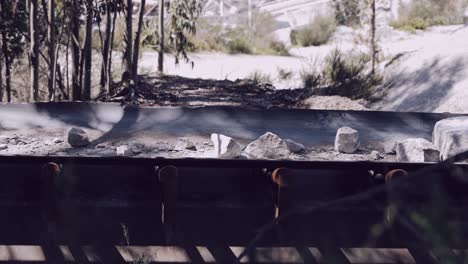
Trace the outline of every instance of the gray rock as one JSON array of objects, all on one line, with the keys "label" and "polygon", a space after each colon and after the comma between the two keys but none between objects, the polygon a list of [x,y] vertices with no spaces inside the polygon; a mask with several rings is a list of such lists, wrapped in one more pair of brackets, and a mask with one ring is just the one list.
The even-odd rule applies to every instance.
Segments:
[{"label": "gray rock", "polygon": [[9,142],[9,138],[6,136],[0,136],[0,144],[8,144]]},{"label": "gray rock", "polygon": [[120,146],[116,148],[117,156],[128,156],[130,153],[129,147],[127,145],[124,145]]},{"label": "gray rock", "polygon": [[244,151],[246,152],[248,156],[252,158],[265,159],[284,159],[290,157],[291,153],[286,142],[278,136],[270,132],[268,132],[261,136],[256,140],[247,145]]},{"label": "gray rock", "polygon": [[4,150],[8,149],[8,145],[6,144],[0,144],[0,150]]},{"label": "gray rock", "polygon": [[212,134],[211,137],[212,142],[214,146],[214,148],[215,154],[217,158],[235,158],[240,157],[242,153],[242,149],[240,144],[232,138],[221,134]]},{"label": "gray rock", "polygon": [[404,162],[439,162],[439,152],[431,142],[425,139],[421,138],[411,138],[397,143],[396,148],[397,161]]},{"label": "gray rock", "polygon": [[179,138],[177,145],[175,146],[175,150],[178,151],[182,151],[186,149],[189,150],[196,150],[196,147],[193,141],[188,138]]},{"label": "gray rock", "polygon": [[436,148],[440,151],[441,159],[445,160],[458,154],[463,152],[468,151],[468,117],[457,117],[445,119],[438,122],[436,124],[433,131],[433,141]]},{"label": "gray rock", "polygon": [[72,128],[68,133],[68,138],[67,140],[71,147],[80,147],[87,146],[90,142],[87,134],[84,130],[77,128]]},{"label": "gray rock", "polygon": [[359,136],[359,132],[349,127],[343,127],[339,129],[338,129],[335,140],[335,151],[343,153],[346,153],[351,154],[356,152],[360,145]]},{"label": "gray rock", "polygon": [[369,160],[379,160],[384,158],[379,152],[374,150],[375,151],[372,151],[369,155]]},{"label": "gray rock", "polygon": [[285,139],[286,144],[287,143],[289,150],[293,153],[300,153],[304,151],[305,150],[305,146],[304,145],[294,141],[290,139]]},{"label": "gray rock", "polygon": [[59,138],[54,138],[53,141],[53,143],[58,144],[62,143],[65,141]]},{"label": "gray rock", "polygon": [[144,151],[145,147],[143,144],[137,143],[135,143],[130,146],[130,150],[136,155],[140,154]]}]

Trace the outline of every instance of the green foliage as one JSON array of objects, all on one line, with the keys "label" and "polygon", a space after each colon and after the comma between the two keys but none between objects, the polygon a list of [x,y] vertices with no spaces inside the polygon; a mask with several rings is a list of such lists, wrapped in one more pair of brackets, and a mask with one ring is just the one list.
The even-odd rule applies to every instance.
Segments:
[{"label": "green foliage", "polygon": [[371,88],[380,82],[380,78],[377,76],[370,73],[369,67],[370,57],[364,54],[353,56],[344,56],[337,48],[327,57],[324,72],[325,78],[330,82],[329,91],[333,94],[349,97],[354,99],[359,98],[367,98],[371,96]]},{"label": "green foliage", "polygon": [[415,0],[415,1],[402,6],[400,12],[400,18],[390,24],[394,28],[411,32],[418,30],[425,30],[431,26],[457,24],[463,23],[463,8],[467,1],[463,0]]},{"label": "green foliage", "polygon": [[333,4],[335,11],[336,24],[340,25],[351,26],[356,26],[360,24],[360,19],[362,11],[362,8],[360,4],[360,0],[333,0]]},{"label": "green foliage", "polygon": [[4,1],[2,4],[2,12],[0,18],[0,37],[5,37],[7,44],[8,51],[10,63],[16,58],[22,55],[26,47],[26,42],[22,40],[24,36],[28,34],[28,15],[26,6],[24,1],[19,1],[15,3],[15,1]]},{"label": "green foliage", "polygon": [[336,22],[333,16],[318,16],[309,24],[299,29],[291,31],[291,43],[294,45],[299,45],[304,47],[311,46],[319,46],[327,43],[332,36],[336,29]]},{"label": "green foliage", "polygon": [[227,45],[227,49],[230,54],[240,54],[238,53],[247,54],[251,54],[252,52],[250,45],[247,39],[239,37],[236,37],[228,42]]},{"label": "green foliage", "polygon": [[197,34],[190,36],[190,40],[193,44],[193,51],[216,51],[227,52],[233,54],[241,53],[250,54],[267,54],[284,56],[288,56],[289,52],[286,46],[275,38],[273,34],[276,21],[269,13],[258,13],[253,15],[252,27],[248,27],[247,23],[242,23],[234,28],[223,28],[221,19],[204,18],[197,20]]},{"label": "green foliage", "polygon": [[346,54],[344,56],[340,50],[336,49],[326,57],[324,66],[322,70],[317,67],[317,63],[313,62],[309,63],[309,67],[304,69],[301,73],[301,77],[305,88],[324,88],[325,94],[330,95],[338,95],[348,97],[354,99],[371,97],[373,87],[381,82],[381,77],[377,74],[372,74],[370,68],[370,57],[364,54],[354,55]]},{"label": "green foliage", "polygon": [[193,43],[189,41],[188,34],[196,35],[196,22],[202,10],[202,2],[199,0],[176,0],[171,2],[169,22],[169,42],[174,50],[175,54],[175,61],[177,65],[181,56],[186,62],[190,61],[187,55],[187,49],[191,49],[193,47]]}]

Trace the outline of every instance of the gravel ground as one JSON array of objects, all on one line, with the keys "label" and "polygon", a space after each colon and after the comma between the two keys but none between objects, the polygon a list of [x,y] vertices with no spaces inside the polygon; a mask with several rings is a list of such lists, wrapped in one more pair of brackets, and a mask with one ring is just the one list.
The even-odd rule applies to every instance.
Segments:
[{"label": "gravel ground", "polygon": [[[82,127],[80,128],[86,131],[92,144],[85,147],[71,147],[67,142],[67,130],[60,128],[49,129],[41,128],[36,128],[24,129],[20,131],[16,130],[12,130],[2,131],[0,135],[10,138],[10,142],[7,149],[0,150],[0,155],[8,155],[59,156],[95,156],[108,157],[117,156],[117,147],[127,145],[130,149],[128,157],[138,157],[153,158],[157,157],[170,158],[215,158],[214,147],[210,139],[205,136],[194,136],[189,138],[194,144],[197,149],[188,149],[180,148],[179,142],[180,138],[157,134],[149,132],[140,132],[112,137],[108,139],[96,141],[94,141],[106,133],[96,129]],[[372,160],[369,156],[372,150],[379,150],[383,153],[382,146],[365,146],[361,148],[354,154],[344,154],[334,151],[332,144],[313,147],[307,145],[305,151],[299,154],[292,153],[288,159],[293,160],[352,161],[357,161]],[[383,161],[395,161],[395,155],[383,155]],[[244,140],[239,140],[239,143],[244,147],[251,142]]]}]

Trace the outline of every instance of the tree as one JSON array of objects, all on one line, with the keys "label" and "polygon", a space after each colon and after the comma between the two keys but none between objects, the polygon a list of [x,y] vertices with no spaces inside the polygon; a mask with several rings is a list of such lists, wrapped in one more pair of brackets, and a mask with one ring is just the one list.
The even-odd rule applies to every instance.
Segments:
[{"label": "tree", "polygon": [[55,0],[48,0],[48,13],[47,17],[48,25],[48,44],[49,66],[48,87],[49,97],[49,101],[55,100],[55,92],[56,70],[55,47],[55,25],[56,27],[55,18]]},{"label": "tree", "polygon": [[133,42],[132,41],[133,31],[132,27],[133,23],[133,5],[132,0],[125,0],[125,8],[126,28],[124,36],[124,40],[123,45],[124,43],[123,64],[123,71],[126,72],[132,73],[132,58],[133,54],[132,49]]},{"label": "tree", "polygon": [[29,8],[30,26],[29,30],[30,36],[30,54],[31,72],[30,95],[30,101],[38,101],[39,97],[39,39],[38,16],[38,0],[29,0]]},{"label": "tree", "polygon": [[134,81],[137,76],[138,72],[138,70],[139,52],[141,43],[140,44],[141,32],[144,18],[144,14],[146,5],[146,0],[141,0],[139,16],[137,29],[135,37],[134,46],[133,61],[133,65],[132,74]]},{"label": "tree", "polygon": [[158,60],[158,72],[162,74],[164,69],[163,65],[164,61],[164,46],[165,42],[164,25],[164,0],[159,0],[159,10],[158,15],[159,19],[158,30],[159,41]]},{"label": "tree", "polygon": [[169,42],[175,51],[175,63],[178,64],[181,57],[187,62],[191,62],[193,67],[193,62],[190,61],[185,49],[193,47],[193,45],[187,37],[187,34],[196,34],[196,21],[200,15],[202,10],[202,2],[199,0],[175,0],[171,2],[170,15],[170,31]]},{"label": "tree", "polygon": [[85,43],[83,53],[83,57],[82,61],[84,62],[83,83],[83,87],[82,91],[81,100],[86,101],[91,99],[91,84],[92,62],[92,35],[93,13],[93,0],[86,0],[86,18],[85,39]]},{"label": "tree", "polygon": [[5,75],[5,83],[6,101],[11,103],[11,67],[15,59],[22,55],[24,51],[24,43],[22,40],[23,36],[26,36],[28,31],[28,16],[25,2],[17,0],[18,1],[0,1],[0,39],[2,44],[0,48],[3,56],[0,56],[0,65],[3,59]]},{"label": "tree", "polygon": [[371,0],[371,42],[372,68],[371,72],[373,76],[375,73],[375,69],[377,58],[377,53],[376,32],[376,0]]},{"label": "tree", "polygon": [[[67,47],[67,72],[66,77],[69,78],[68,69],[68,51],[70,51],[71,65],[71,100],[80,100],[82,95],[81,80],[82,80],[81,75],[80,64],[82,58],[81,49],[81,44],[80,29],[82,22],[80,16],[82,13],[82,6],[81,1],[70,0],[63,1],[64,18],[64,22],[63,27],[65,27],[67,35],[66,39]],[[67,80],[67,85],[69,83]]]}]

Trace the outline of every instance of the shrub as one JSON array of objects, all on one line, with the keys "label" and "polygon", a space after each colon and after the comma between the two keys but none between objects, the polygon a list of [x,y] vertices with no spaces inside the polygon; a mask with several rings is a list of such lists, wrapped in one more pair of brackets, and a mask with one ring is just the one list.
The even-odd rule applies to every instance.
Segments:
[{"label": "shrub", "polygon": [[254,14],[251,28],[245,23],[240,23],[236,28],[222,27],[222,19],[210,18],[201,18],[197,23],[197,35],[190,35],[190,41],[194,44],[193,51],[216,51],[227,52],[233,54],[243,53],[248,54],[269,54],[285,56],[289,55],[289,51],[285,45],[274,37],[273,32],[275,28],[276,21],[270,14],[264,13]]},{"label": "shrub", "polygon": [[380,77],[370,72],[370,65],[369,67],[370,58],[368,55],[362,54],[355,56],[343,56],[340,50],[336,49],[325,59],[325,67],[323,73],[324,78],[329,82],[329,93],[336,95],[346,96],[354,99],[359,98],[367,98],[371,96],[371,88],[382,80]]},{"label": "shrub", "polygon": [[402,6],[400,12],[400,18],[389,25],[397,29],[413,32],[416,30],[424,30],[431,26],[440,25],[460,24],[463,23],[463,8],[467,1],[465,0],[415,0],[415,1]]},{"label": "shrub", "polygon": [[236,54],[240,53],[245,54],[251,54],[252,52],[249,42],[244,38],[240,38],[238,37],[231,40],[227,43],[227,49],[230,54]]},{"label": "shrub", "polygon": [[336,22],[334,18],[330,16],[318,16],[309,24],[299,29],[292,31],[290,36],[291,38],[291,43],[294,45],[299,45],[304,47],[311,46],[317,46],[322,45],[328,42],[328,41],[336,30]]},{"label": "shrub", "polygon": [[317,66],[316,60],[309,61],[308,66],[302,70],[301,77],[304,87],[315,89],[320,88],[321,94],[330,95],[338,95],[348,97],[353,99],[362,98],[370,98],[372,94],[372,88],[381,82],[381,78],[376,74],[372,74],[370,68],[370,57],[364,54],[356,55],[342,54],[340,50],[334,49],[325,59],[323,68],[320,70]]},{"label": "shrub", "polygon": [[266,83],[270,84],[272,83],[272,79],[270,75],[257,71],[255,71],[248,75],[246,79],[251,81],[256,84],[262,83]]},{"label": "shrub", "polygon": [[360,2],[359,0],[334,0],[333,2],[335,11],[335,15],[336,21],[338,25],[352,26],[356,26],[360,24],[360,17],[362,12]]},{"label": "shrub", "polygon": [[293,76],[293,72],[290,70],[285,69],[281,68],[277,68],[278,76],[279,80],[286,81],[290,80]]}]

